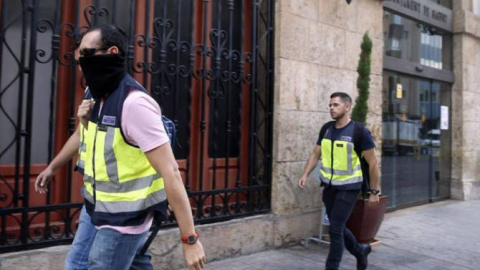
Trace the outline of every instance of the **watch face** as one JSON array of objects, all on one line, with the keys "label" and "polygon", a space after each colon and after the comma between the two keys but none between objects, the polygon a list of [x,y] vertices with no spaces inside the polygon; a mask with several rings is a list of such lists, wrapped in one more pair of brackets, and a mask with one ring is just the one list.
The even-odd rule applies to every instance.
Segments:
[{"label": "watch face", "polygon": [[187,242],[189,244],[193,244],[197,241],[197,237],[194,235],[190,235],[189,237],[188,235]]}]

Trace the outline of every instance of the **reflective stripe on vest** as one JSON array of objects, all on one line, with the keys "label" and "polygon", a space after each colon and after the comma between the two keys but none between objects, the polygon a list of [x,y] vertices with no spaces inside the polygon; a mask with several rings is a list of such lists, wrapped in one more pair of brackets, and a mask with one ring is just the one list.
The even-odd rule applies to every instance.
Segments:
[{"label": "reflective stripe on vest", "polygon": [[[85,130],[86,146],[87,146],[84,181],[86,189],[86,198],[90,203],[95,204],[95,212],[121,213],[142,211],[165,200],[166,198],[163,179],[150,164],[144,153],[138,148],[132,146],[125,142],[121,133],[120,128],[116,127],[106,126],[99,128],[95,122],[89,122],[88,130]],[[93,158],[95,158],[95,179],[93,178],[94,174],[93,167]],[[96,196],[96,201],[94,201],[94,193]],[[95,185],[95,191],[93,187],[93,181]],[[93,149],[95,144],[95,154]]]},{"label": "reflective stripe on vest", "polygon": [[322,181],[337,186],[358,183],[363,181],[363,176],[361,168],[360,160],[354,149],[353,138],[354,125],[353,124],[346,127],[337,137],[338,139],[334,141],[331,140],[331,131],[332,127],[329,128],[321,142],[322,164],[320,171],[320,176]]},{"label": "reflective stripe on vest", "polygon": [[86,156],[86,152],[87,150],[84,135],[85,134],[84,132],[85,128],[84,128],[83,124],[80,123],[79,127],[80,135],[80,145],[78,155],[78,160],[76,165],[78,170],[83,174],[84,172]]},{"label": "reflective stripe on vest", "polygon": [[[79,127],[80,145],[78,153],[78,159],[76,165],[76,170],[83,174],[84,172],[86,156],[86,146],[84,136],[84,132],[85,128],[81,121],[80,120]],[[88,89],[88,87],[85,91],[82,102],[87,100],[91,100],[91,95]]]},{"label": "reflective stripe on vest", "polygon": [[[131,188],[135,188],[135,184],[142,187],[143,183],[135,183],[137,181],[128,181],[133,183],[127,183],[119,188],[124,192],[114,192],[102,191],[105,190],[110,190],[116,185],[112,185],[107,182],[100,185],[98,181],[96,183],[96,194],[97,202],[95,206],[95,212],[116,213],[133,212],[140,211],[155,205],[162,201],[166,200],[166,196],[163,185],[163,177],[152,182],[148,179],[144,179],[149,183],[146,188],[137,189],[133,191],[127,191]],[[94,200],[92,183],[90,181],[85,183],[86,191],[85,199],[91,202]],[[140,197],[144,198],[139,200],[134,199]],[[102,200],[98,201],[100,197]]]}]

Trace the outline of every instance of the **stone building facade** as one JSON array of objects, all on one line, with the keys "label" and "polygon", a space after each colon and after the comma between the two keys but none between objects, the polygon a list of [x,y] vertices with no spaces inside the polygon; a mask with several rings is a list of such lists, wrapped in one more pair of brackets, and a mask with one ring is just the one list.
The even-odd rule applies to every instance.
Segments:
[{"label": "stone building facade", "polygon": [[452,147],[452,169],[451,198],[456,199],[465,200],[480,199],[480,184],[478,164],[480,163],[480,141],[477,133],[480,127],[480,123],[478,119],[480,114],[480,107],[475,103],[480,97],[480,82],[478,76],[480,69],[480,5],[479,1],[461,0],[463,1],[453,1],[453,21],[454,43],[453,52],[454,64],[455,82],[453,86],[452,105],[453,109],[452,114],[452,128],[453,132]]}]

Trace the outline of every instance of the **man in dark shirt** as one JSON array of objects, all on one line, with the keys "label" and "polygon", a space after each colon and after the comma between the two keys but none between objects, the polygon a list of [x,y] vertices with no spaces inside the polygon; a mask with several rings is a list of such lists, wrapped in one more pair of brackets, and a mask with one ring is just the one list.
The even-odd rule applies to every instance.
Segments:
[{"label": "man in dark shirt", "polygon": [[[368,262],[367,258],[371,250],[370,244],[359,244],[355,237],[345,225],[353,209],[362,185],[363,177],[360,162],[360,158],[355,151],[354,138],[355,122],[351,120],[349,114],[352,107],[352,99],[348,94],[341,92],[331,94],[329,106],[331,117],[336,121],[331,124],[321,133],[316,145],[306,164],[303,174],[298,182],[299,187],[303,188],[307,181],[307,177],[315,167],[320,157],[323,162],[320,171],[321,184],[324,188],[322,197],[330,223],[329,231],[330,239],[330,249],[326,264],[326,270],[339,269],[344,247],[357,258],[357,269],[366,269]],[[374,150],[375,146],[370,132],[364,128],[360,149],[369,165],[370,181],[370,187],[369,204],[378,204],[380,191],[377,162]]]}]

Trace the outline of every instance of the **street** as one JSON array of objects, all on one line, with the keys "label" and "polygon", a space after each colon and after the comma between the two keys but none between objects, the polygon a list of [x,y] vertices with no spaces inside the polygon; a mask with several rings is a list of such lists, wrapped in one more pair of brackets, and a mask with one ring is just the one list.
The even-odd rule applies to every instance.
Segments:
[{"label": "street", "polygon": [[[474,270],[479,269],[480,261],[480,236],[479,232],[480,216],[480,201],[458,201],[449,200],[401,210],[386,214],[383,224],[377,237],[382,242],[374,247],[369,259],[369,270]],[[311,243],[306,247],[298,245],[285,249],[272,250],[239,257],[209,263],[205,269],[226,270],[296,270],[323,269],[328,250],[328,245]],[[355,258],[345,251],[340,269],[347,270],[355,269]]]}]

